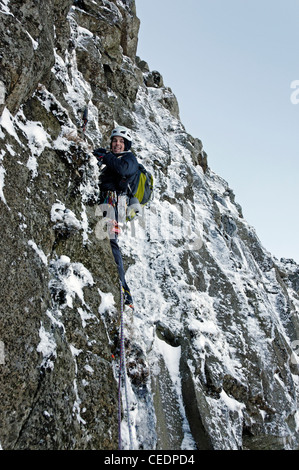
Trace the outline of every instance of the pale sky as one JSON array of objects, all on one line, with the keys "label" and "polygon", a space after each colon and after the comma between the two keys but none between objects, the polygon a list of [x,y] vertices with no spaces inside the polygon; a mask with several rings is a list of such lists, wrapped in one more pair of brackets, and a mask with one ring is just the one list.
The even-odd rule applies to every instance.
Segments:
[{"label": "pale sky", "polygon": [[188,133],[200,139],[207,154],[209,167],[227,181],[243,210],[244,217],[255,229],[264,247],[278,258],[292,258],[299,264],[299,245],[298,241],[299,221],[299,91],[299,0],[135,0],[138,17],[141,21],[137,54],[148,63],[151,70],[157,70],[162,74],[165,86],[169,86],[177,97],[180,109],[180,117]]}]

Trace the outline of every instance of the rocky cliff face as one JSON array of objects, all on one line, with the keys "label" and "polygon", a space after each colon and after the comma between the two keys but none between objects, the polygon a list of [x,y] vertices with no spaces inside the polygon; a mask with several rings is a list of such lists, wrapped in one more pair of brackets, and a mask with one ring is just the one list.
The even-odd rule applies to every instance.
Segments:
[{"label": "rocky cliff face", "polygon": [[[130,414],[134,449],[298,449],[299,428],[298,403],[298,357],[299,267],[291,260],[275,260],[261,245],[253,228],[248,226],[228,184],[210,169],[201,142],[188,134],[180,120],[177,100],[158,72],[149,70],[146,62],[136,57],[139,24],[133,0],[19,1],[1,0],[0,137],[1,282],[0,331],[0,445],[4,449],[116,449],[118,445],[117,398],[117,370],[120,303],[119,281],[108,239],[101,236],[101,216],[98,206],[99,171],[91,149],[108,144],[110,131],[116,123],[132,129],[135,155],[155,174],[155,197],[140,218],[127,225],[120,241],[136,308],[133,319],[127,312],[125,322]],[[123,446],[129,448],[128,431],[124,412],[122,426]],[[82,128],[82,114],[86,106],[89,111],[89,122],[85,133]]]}]

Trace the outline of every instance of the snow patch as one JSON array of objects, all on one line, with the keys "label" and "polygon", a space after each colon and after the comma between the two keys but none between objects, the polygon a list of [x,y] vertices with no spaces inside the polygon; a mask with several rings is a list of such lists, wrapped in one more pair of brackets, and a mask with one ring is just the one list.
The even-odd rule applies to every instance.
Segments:
[{"label": "snow patch", "polygon": [[44,366],[53,369],[54,367],[54,363],[52,359],[56,357],[56,343],[53,334],[50,333],[46,331],[42,323],[39,330],[40,342],[37,347],[37,352],[39,352],[43,355],[44,361]]},{"label": "snow patch", "polygon": [[51,148],[51,139],[49,135],[43,127],[43,126],[40,122],[30,121],[26,119],[22,110],[20,110],[16,117],[17,117],[16,123],[26,137],[28,142],[28,146],[31,153],[28,159],[27,165],[28,169],[32,172],[32,177],[35,178],[38,174],[38,163],[37,158],[39,157],[46,147]]},{"label": "snow patch", "polygon": [[99,288],[98,291],[101,297],[101,303],[99,307],[99,313],[102,314],[106,313],[107,311],[113,313],[111,312],[115,312],[115,302],[113,294],[109,292],[107,293],[102,292]]},{"label": "snow patch", "polygon": [[0,12],[6,14],[13,16],[14,16],[10,11],[9,6],[10,0],[1,0],[0,5]]},{"label": "snow patch", "polygon": [[192,449],[196,449],[195,443],[191,434],[189,424],[186,416],[183,402],[182,391],[182,385],[180,371],[181,346],[174,347],[156,337],[155,340],[154,345],[156,352],[162,356],[171,378],[178,400],[180,407],[180,411],[183,421],[184,438],[181,447],[182,450]]},{"label": "snow patch", "polygon": [[71,232],[76,231],[82,231],[83,244],[87,244],[88,240],[89,225],[85,207],[83,203],[82,204],[81,221],[77,218],[73,211],[65,207],[65,206],[62,202],[58,201],[52,205],[51,210],[51,221],[55,223],[54,229],[59,230]]},{"label": "snow patch", "polygon": [[4,151],[2,151],[0,157],[0,193],[0,197],[4,204],[7,205],[3,190],[5,185],[5,181],[4,183],[6,171],[4,167],[3,168],[2,163],[4,155]]},{"label": "snow patch", "polygon": [[14,125],[14,119],[9,110],[5,107],[2,113],[0,120],[0,125],[3,128],[22,146],[22,144],[16,132]]},{"label": "snow patch", "polygon": [[39,41],[34,40],[32,36],[30,35],[28,31],[26,31],[26,32],[32,43],[33,49],[36,50],[37,50],[39,45],[38,42]]},{"label": "snow patch", "polygon": [[51,221],[56,223],[55,228],[59,228],[61,226],[66,226],[70,228],[71,229],[80,230],[81,228],[81,223],[77,218],[75,214],[70,210],[66,208],[64,204],[60,202],[56,202],[58,203],[54,203],[51,209]]},{"label": "snow patch", "polygon": [[84,306],[85,303],[83,289],[87,286],[92,286],[94,283],[91,273],[80,263],[71,263],[70,258],[64,255],[63,255],[56,261],[52,261],[50,264],[50,270],[55,278],[50,281],[49,285],[52,290],[58,289],[65,294],[65,303],[68,307],[73,308],[73,299],[77,296],[81,301]]},{"label": "snow patch", "polygon": [[75,395],[75,400],[73,406],[73,412],[76,416],[78,422],[84,425],[86,422],[81,416],[81,405],[82,401],[79,396],[77,382],[77,378],[78,369],[76,357],[83,351],[79,349],[78,349],[73,345],[71,343],[70,348],[71,352],[74,359],[75,369],[75,378],[73,383]]},{"label": "snow patch", "polygon": [[246,405],[243,403],[238,402],[237,400],[233,398],[228,396],[226,392],[223,389],[220,394],[221,399],[223,400],[225,404],[231,411],[236,412],[242,417],[242,410],[246,408]]},{"label": "snow patch", "polygon": [[5,85],[0,79],[0,105],[1,105],[5,103],[5,99],[6,89]]},{"label": "snow patch", "polygon": [[36,244],[33,240],[29,240],[28,243],[29,247],[30,245],[38,255],[46,267],[48,265],[48,261],[47,257],[44,253]]}]

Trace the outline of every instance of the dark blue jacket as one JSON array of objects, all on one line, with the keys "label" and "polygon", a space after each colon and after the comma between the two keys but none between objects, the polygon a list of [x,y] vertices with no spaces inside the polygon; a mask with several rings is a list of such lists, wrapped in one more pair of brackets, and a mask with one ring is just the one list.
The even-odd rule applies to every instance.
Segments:
[{"label": "dark blue jacket", "polygon": [[136,180],[138,177],[138,163],[134,154],[129,151],[118,155],[111,152],[107,153],[106,149],[98,149],[93,152],[98,159],[100,165],[105,164],[106,166],[102,172],[100,178],[100,188],[102,193],[109,191],[115,191],[119,194],[126,193],[128,192],[128,185],[133,189],[136,185]]}]

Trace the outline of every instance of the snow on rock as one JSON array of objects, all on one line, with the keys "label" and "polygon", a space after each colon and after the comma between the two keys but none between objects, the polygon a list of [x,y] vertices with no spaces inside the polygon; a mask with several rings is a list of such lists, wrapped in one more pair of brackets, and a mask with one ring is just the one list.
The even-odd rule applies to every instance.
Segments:
[{"label": "snow on rock", "polygon": [[54,363],[53,359],[55,358],[56,354],[56,343],[53,337],[53,335],[46,331],[43,325],[41,325],[39,332],[40,338],[40,342],[37,347],[37,351],[41,353],[42,353],[43,357],[46,362],[46,367],[54,368]]},{"label": "snow on rock", "polygon": [[50,282],[49,287],[54,290],[58,288],[58,284],[61,291],[59,292],[64,292],[65,300],[66,305],[71,308],[73,307],[73,300],[77,295],[83,305],[85,304],[83,288],[89,285],[93,285],[93,279],[91,273],[80,263],[71,263],[70,258],[64,255],[56,261],[51,262],[50,270],[54,273],[56,279]]},{"label": "snow on rock", "polygon": [[28,243],[28,245],[30,245],[38,255],[44,264],[47,266],[48,262],[47,257],[44,253],[36,244],[33,240],[29,240]]}]

